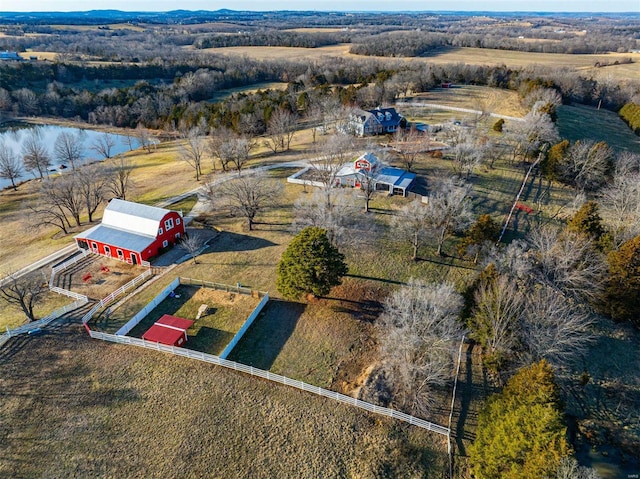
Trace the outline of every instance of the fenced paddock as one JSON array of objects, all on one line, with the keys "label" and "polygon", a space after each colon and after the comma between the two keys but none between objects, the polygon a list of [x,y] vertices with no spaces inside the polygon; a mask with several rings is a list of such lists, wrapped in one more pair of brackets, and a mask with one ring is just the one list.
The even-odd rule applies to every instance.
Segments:
[{"label": "fenced paddock", "polygon": [[[269,299],[268,294],[238,285],[234,286],[197,279],[177,277],[156,296],[115,332],[116,335],[128,335],[140,338],[145,331],[164,314],[170,314],[194,320],[195,324],[190,328],[188,342],[184,347],[213,354],[220,354],[225,359],[251,325]],[[109,319],[117,322],[121,320],[122,312]],[[205,308],[201,317],[197,319],[197,311],[203,305]],[[105,328],[107,332],[112,332]]]},{"label": "fenced paddock", "polygon": [[126,344],[173,354],[213,364],[288,386],[320,396],[324,397],[374,413],[402,421],[410,424],[449,437],[449,428],[388,408],[369,403],[349,396],[315,386],[263,370],[224,359],[218,356],[190,350],[183,348],[148,342],[142,339],[99,332],[90,330],[89,333],[92,338],[122,344]]}]

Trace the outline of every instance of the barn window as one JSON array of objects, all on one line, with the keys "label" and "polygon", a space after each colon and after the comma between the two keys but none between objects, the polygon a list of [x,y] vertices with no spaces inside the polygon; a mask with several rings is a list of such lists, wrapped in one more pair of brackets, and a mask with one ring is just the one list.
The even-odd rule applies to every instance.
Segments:
[{"label": "barn window", "polygon": [[158,235],[162,235],[163,233],[163,228],[159,228],[158,233]]},{"label": "barn window", "polygon": [[171,217],[164,222],[165,228],[167,230],[172,229],[173,227],[173,220]]},{"label": "barn window", "polygon": [[165,248],[167,247],[169,243],[168,244],[168,240],[164,240],[162,244],[162,247]]},{"label": "barn window", "polygon": [[178,217],[176,220],[176,225],[180,225],[181,221],[180,217],[179,219]]},{"label": "barn window", "polygon": [[123,250],[119,249],[117,249],[117,255],[119,259],[123,259],[124,255],[123,254]]}]

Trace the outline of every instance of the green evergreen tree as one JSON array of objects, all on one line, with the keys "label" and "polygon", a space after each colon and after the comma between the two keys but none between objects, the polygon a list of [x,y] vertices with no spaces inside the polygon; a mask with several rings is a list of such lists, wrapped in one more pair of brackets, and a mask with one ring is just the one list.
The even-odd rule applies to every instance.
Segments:
[{"label": "green evergreen tree", "polygon": [[465,233],[463,238],[458,245],[458,251],[462,256],[470,252],[470,247],[474,247],[475,251],[473,251],[474,257],[474,263],[477,263],[481,245],[486,242],[492,241],[496,241],[500,232],[500,226],[495,222],[491,216],[487,214],[482,214],[477,220]]},{"label": "green evergreen tree", "polygon": [[540,165],[541,174],[549,181],[555,181],[559,180],[560,176],[559,168],[565,157],[570,146],[570,142],[567,140],[563,140],[550,148],[546,156]]},{"label": "green evergreen tree", "polygon": [[469,451],[474,476],[478,479],[524,479],[552,477],[562,458],[567,457],[571,451],[566,439],[566,428],[563,422],[563,413],[559,393],[551,366],[544,360],[521,370],[509,380],[502,393],[492,395],[479,415],[476,438]]},{"label": "green evergreen tree", "polygon": [[612,241],[611,237],[602,224],[601,218],[599,214],[599,207],[596,202],[590,201],[583,205],[569,221],[567,225],[569,231],[581,234],[593,240],[597,248],[601,251],[608,249]]},{"label": "green evergreen tree", "polygon": [[329,241],[326,230],[318,227],[306,227],[292,241],[283,254],[277,267],[276,288],[286,298],[297,299],[302,295],[310,293],[317,296],[326,295],[332,287],[341,284],[341,279],[348,271],[343,254],[334,246]]},{"label": "green evergreen tree", "polygon": [[640,235],[620,245],[622,246],[616,251],[610,252],[608,256],[609,270],[609,280],[605,291],[604,306],[605,310],[615,320],[631,320],[636,326],[640,326],[640,291]]},{"label": "green evergreen tree", "polygon": [[494,131],[499,132],[503,132],[503,128],[505,121],[504,119],[500,118],[494,124],[492,128]]}]

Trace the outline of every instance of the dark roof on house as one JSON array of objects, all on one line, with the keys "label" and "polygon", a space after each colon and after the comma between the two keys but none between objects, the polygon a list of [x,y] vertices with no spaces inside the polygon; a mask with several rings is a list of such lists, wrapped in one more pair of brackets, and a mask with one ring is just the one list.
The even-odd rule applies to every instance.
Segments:
[{"label": "dark roof on house", "polygon": [[395,126],[399,125],[399,124],[402,119],[402,115],[398,114],[395,108],[380,108],[380,107],[373,110],[368,110],[368,112],[374,116],[380,123],[384,127]]}]

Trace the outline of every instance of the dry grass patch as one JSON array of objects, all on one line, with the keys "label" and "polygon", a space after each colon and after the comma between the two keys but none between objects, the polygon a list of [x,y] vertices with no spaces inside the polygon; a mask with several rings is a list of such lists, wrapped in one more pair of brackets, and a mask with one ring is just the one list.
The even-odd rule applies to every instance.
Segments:
[{"label": "dry grass patch", "polygon": [[[34,312],[37,319],[42,319],[57,309],[73,302],[74,300],[66,296],[47,291],[39,302],[35,305]],[[22,310],[8,305],[4,302],[0,302],[0,334],[4,333],[6,329],[13,329],[26,323],[27,319]]]},{"label": "dry grass patch", "polygon": [[146,268],[102,256],[93,254],[57,274],[54,279],[54,286],[69,290],[98,300],[103,298],[144,272]]},{"label": "dry grass patch", "polygon": [[373,415],[349,406],[201,362],[137,348],[89,339],[83,331],[58,336],[53,334],[32,338],[9,359],[0,359],[0,389],[3,393],[0,409],[0,476],[7,477],[158,477],[169,478],[214,477],[237,478],[319,477],[330,478],[395,477],[417,478],[442,476],[447,467],[445,438],[414,427]]},{"label": "dry grass patch", "polygon": [[[527,112],[521,103],[519,94],[514,91],[480,86],[463,85],[452,88],[439,88],[426,92],[417,94],[411,97],[410,101],[426,102],[461,108],[465,108],[518,117],[523,117]],[[449,115],[457,116],[463,115],[459,112],[450,112]]]}]

